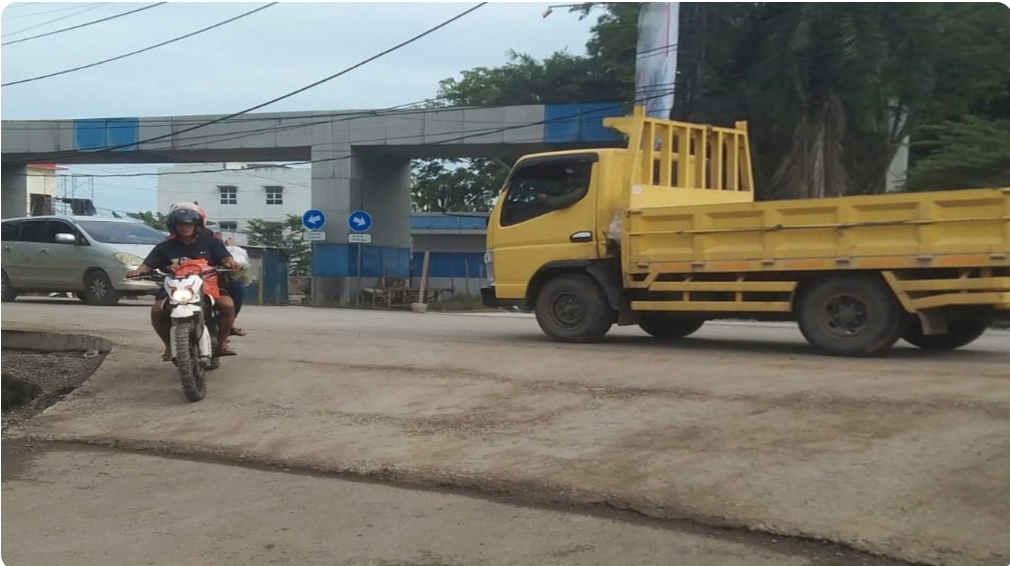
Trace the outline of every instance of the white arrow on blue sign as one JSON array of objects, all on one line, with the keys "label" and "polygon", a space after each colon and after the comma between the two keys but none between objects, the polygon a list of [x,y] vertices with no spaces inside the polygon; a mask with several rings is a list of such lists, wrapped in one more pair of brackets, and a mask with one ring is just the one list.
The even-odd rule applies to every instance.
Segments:
[{"label": "white arrow on blue sign", "polygon": [[326,220],[325,214],[321,210],[313,209],[309,209],[302,215],[302,223],[305,228],[309,230],[316,231],[320,230],[325,226]]},{"label": "white arrow on blue sign", "polygon": [[348,225],[351,230],[357,232],[366,232],[372,227],[372,218],[370,214],[363,210],[358,210],[351,213],[348,217]]}]

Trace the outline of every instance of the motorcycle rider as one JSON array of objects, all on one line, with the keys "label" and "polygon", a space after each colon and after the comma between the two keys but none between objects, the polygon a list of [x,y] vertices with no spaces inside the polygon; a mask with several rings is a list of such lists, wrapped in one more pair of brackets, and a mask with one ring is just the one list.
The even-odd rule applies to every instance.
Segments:
[{"label": "motorcycle rider", "polygon": [[[156,245],[139,268],[128,272],[127,278],[136,277],[157,269],[174,272],[185,259],[204,260],[211,266],[221,266],[236,270],[241,268],[228,251],[220,239],[207,236],[201,231],[205,221],[200,212],[190,207],[176,207],[168,215],[166,224],[173,237]],[[229,347],[228,340],[234,323],[235,313],[234,303],[227,293],[227,288],[223,285],[209,284],[204,287],[206,293],[213,297],[220,316],[217,356],[238,355]],[[171,361],[172,354],[170,344],[171,321],[163,306],[168,294],[160,288],[151,312],[152,325],[166,347],[162,357],[163,361]]]},{"label": "motorcycle rider", "polygon": [[[244,286],[237,278],[229,275],[222,274],[221,278],[228,293],[235,305],[235,317],[236,321],[242,306],[244,291]],[[182,208],[192,209],[200,215],[201,221],[200,230],[205,236],[221,239],[220,234],[216,233],[207,226],[207,215],[203,208],[196,203],[181,202],[172,205],[169,209],[170,213],[175,210]],[[248,332],[234,324],[230,335],[237,336],[246,336]],[[174,238],[175,234],[169,234],[168,239]],[[225,242],[226,248],[232,244]]]}]

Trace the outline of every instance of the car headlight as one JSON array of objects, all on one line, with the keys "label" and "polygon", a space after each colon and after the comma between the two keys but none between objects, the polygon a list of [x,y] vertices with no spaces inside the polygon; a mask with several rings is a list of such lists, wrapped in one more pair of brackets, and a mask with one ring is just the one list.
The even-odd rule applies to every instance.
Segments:
[{"label": "car headlight", "polygon": [[171,296],[173,301],[179,304],[187,304],[193,301],[195,297],[195,293],[190,289],[188,288],[174,289]]},{"label": "car headlight", "polygon": [[116,252],[113,257],[120,263],[125,266],[132,267],[139,267],[143,262],[143,258],[133,254],[125,252]]}]

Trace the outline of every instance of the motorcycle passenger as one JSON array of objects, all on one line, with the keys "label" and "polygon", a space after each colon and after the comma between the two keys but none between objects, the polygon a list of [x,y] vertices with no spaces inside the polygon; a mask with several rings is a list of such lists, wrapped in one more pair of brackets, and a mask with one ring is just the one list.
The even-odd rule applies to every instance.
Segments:
[{"label": "motorcycle passenger", "polygon": [[[241,267],[228,252],[221,240],[203,235],[200,228],[203,224],[203,219],[197,211],[187,207],[179,207],[169,213],[166,224],[171,234],[175,236],[156,245],[139,268],[128,273],[127,277],[136,277],[157,269],[174,272],[186,260],[203,260],[213,267],[222,266],[231,269],[237,269]],[[225,286],[216,285],[216,273],[204,287],[205,292],[214,298],[220,315],[217,356],[238,355],[229,347],[228,340],[234,323],[235,308]],[[165,345],[165,349],[162,357],[163,361],[171,361],[170,339],[171,323],[169,314],[162,308],[168,294],[160,288],[151,312],[152,325]]]},{"label": "motorcycle passenger", "polygon": [[[241,281],[236,277],[229,274],[222,276],[223,282],[227,283],[226,287],[228,293],[235,305],[235,315],[236,321],[241,309],[244,292],[244,287]],[[210,237],[221,239],[221,236],[209,228],[207,224],[207,216],[205,211],[196,203],[181,202],[171,205],[170,212],[183,208],[191,209],[195,211],[200,215],[201,223],[199,230],[201,234]],[[239,336],[246,336],[246,331],[234,324],[230,335]],[[173,233],[168,236],[170,240],[176,236]],[[226,248],[233,245],[226,241]]]}]

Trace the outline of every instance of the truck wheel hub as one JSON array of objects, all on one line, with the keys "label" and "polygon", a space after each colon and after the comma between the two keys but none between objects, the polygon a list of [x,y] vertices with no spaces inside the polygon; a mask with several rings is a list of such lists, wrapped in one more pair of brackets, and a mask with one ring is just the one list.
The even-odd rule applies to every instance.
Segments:
[{"label": "truck wheel hub", "polygon": [[867,322],[867,311],[866,304],[857,297],[849,296],[838,296],[829,301],[825,310],[827,327],[836,334],[853,335],[859,333],[865,326]]}]

